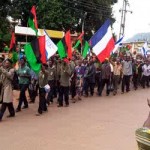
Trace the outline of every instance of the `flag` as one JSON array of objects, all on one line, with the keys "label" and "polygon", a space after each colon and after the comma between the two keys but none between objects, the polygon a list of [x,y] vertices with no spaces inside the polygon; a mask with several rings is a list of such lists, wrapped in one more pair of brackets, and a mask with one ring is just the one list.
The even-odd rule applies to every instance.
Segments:
[{"label": "flag", "polygon": [[16,33],[12,32],[11,40],[9,50],[9,54],[8,55],[9,59],[11,59],[13,63],[13,64],[17,64],[16,63],[18,60],[18,53],[16,51],[16,47],[15,34]]},{"label": "flag", "polygon": [[89,43],[86,41],[84,41],[84,43],[82,53],[82,57],[85,58],[86,58],[87,55],[89,51],[90,47]]},{"label": "flag", "polygon": [[41,55],[40,60],[44,65],[46,63],[47,59],[46,60],[46,55],[45,42],[45,34],[44,36],[41,36],[38,38],[39,42],[39,46],[40,53]]},{"label": "flag", "polygon": [[122,43],[124,36],[122,36],[115,44],[115,46],[112,52],[115,53],[117,50],[122,44]]},{"label": "flag", "polygon": [[57,45],[58,49],[58,53],[61,59],[68,57],[67,56],[66,49],[65,38],[63,38],[63,39],[59,41]]},{"label": "flag", "polygon": [[145,42],[143,46],[142,47],[142,52],[143,56],[147,57],[145,56],[147,56],[147,52],[149,48],[148,46],[148,42]]},{"label": "flag", "polygon": [[47,60],[56,53],[58,48],[57,47],[50,38],[45,30],[44,29],[45,41],[46,55]]},{"label": "flag", "polygon": [[36,14],[36,9],[34,5],[31,9],[30,14],[28,21],[28,26],[31,27],[35,32],[37,37],[38,33],[38,28]]},{"label": "flag", "polygon": [[105,59],[106,58],[110,56],[110,54],[114,48],[115,47],[115,43],[113,38],[110,24],[110,20],[108,19],[102,26],[93,36],[90,40],[91,46],[93,50],[93,51],[96,55],[100,61],[101,62],[103,62]]},{"label": "flag", "polygon": [[31,68],[35,73],[39,73],[39,72],[41,68],[41,64],[39,63],[38,62],[38,61],[33,50],[33,48],[31,44],[29,43],[25,45],[24,48],[27,61],[29,64]]},{"label": "flag", "polygon": [[72,48],[77,49],[79,46],[80,44],[82,48],[82,42],[84,34],[84,33],[83,31],[77,39],[77,41],[74,47]]},{"label": "flag", "polygon": [[71,59],[72,58],[72,54],[71,41],[70,31],[68,31],[65,35],[62,40],[59,41],[57,45],[58,49],[58,53],[61,59],[66,58],[67,58],[67,57]]},{"label": "flag", "polygon": [[16,33],[12,32],[10,44],[9,51],[11,52],[16,50],[16,45],[15,38],[15,34]]},{"label": "flag", "polygon": [[31,42],[32,49],[38,62],[41,63],[46,63],[46,57],[45,42],[45,36],[39,36],[41,37],[37,38]]},{"label": "flag", "polygon": [[71,36],[70,31],[67,31],[65,35],[65,39],[67,47],[67,54],[69,59],[73,58],[72,57],[72,49],[71,40]]}]

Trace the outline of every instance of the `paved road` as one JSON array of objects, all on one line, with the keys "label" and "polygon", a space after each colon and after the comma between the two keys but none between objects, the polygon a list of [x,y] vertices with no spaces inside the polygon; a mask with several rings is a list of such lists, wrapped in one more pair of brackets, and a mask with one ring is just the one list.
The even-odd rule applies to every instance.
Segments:
[{"label": "paved road", "polygon": [[[35,116],[37,104],[31,104],[29,110],[22,110],[22,112],[18,113],[15,118],[8,119],[4,116],[3,122],[0,123],[0,150],[137,150],[137,147],[134,134],[135,130],[143,124],[148,115],[149,109],[146,102],[147,97],[150,97],[149,89],[141,89],[137,91],[132,91],[123,95],[119,94],[116,96],[109,96],[86,98],[81,101],[71,105],[67,108],[57,108],[55,104],[51,105],[48,112],[39,117]],[[7,112],[5,115],[9,114]]]}]

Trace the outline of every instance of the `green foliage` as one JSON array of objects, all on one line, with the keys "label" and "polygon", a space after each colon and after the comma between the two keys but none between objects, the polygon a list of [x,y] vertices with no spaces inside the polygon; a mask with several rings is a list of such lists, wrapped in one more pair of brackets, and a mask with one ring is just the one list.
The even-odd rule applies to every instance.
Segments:
[{"label": "green foliage", "polygon": [[[38,27],[41,28],[67,31],[65,30],[71,29],[71,31],[74,31],[81,32],[83,23],[84,23],[85,39],[88,40],[97,29],[102,25],[107,18],[111,18],[113,23],[115,21],[113,17],[112,16],[112,5],[118,1],[116,0],[89,0],[91,1],[83,0],[32,0],[14,0],[12,1],[11,12],[11,16],[15,19],[20,19],[21,21],[21,25],[23,26],[27,26],[27,21],[29,16],[29,12],[32,6],[36,5],[38,23]],[[7,1],[9,0],[4,0]]]},{"label": "green foliage", "polygon": [[0,51],[2,51],[4,45],[2,44],[4,43],[8,44],[10,39],[10,34],[9,36],[10,28],[10,24],[7,17],[10,15],[11,0],[0,0]]}]

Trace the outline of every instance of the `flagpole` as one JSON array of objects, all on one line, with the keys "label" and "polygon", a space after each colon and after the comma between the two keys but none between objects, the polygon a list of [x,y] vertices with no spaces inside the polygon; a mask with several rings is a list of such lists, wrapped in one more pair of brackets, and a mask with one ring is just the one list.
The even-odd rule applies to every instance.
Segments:
[{"label": "flagpole", "polygon": [[[85,12],[83,17],[82,30],[82,34],[84,31],[85,23],[85,19],[87,15],[87,12]],[[81,45],[81,56],[83,52],[83,45]],[[83,38],[84,40],[84,36],[83,34]]]},{"label": "flagpole", "polygon": [[28,28],[28,24],[27,22],[27,27],[26,38],[26,44],[28,40],[27,39]]}]

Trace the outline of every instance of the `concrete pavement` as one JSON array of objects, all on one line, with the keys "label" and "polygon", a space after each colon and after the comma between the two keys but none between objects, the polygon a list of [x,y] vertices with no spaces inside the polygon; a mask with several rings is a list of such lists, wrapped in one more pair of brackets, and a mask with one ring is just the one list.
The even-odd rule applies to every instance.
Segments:
[{"label": "concrete pavement", "polygon": [[57,108],[55,103],[48,107],[48,112],[39,117],[35,116],[38,106],[38,98],[35,104],[29,105],[29,109],[17,113],[15,118],[9,119],[5,117],[9,112],[5,113],[3,120],[0,124],[0,150],[138,150],[137,145],[135,139],[135,130],[142,126],[148,115],[149,111],[147,104],[147,99],[150,95],[149,93],[150,89],[141,89],[128,93],[122,94],[124,95],[119,94],[116,96],[112,96],[106,97],[105,94],[101,97],[96,96],[87,98],[83,98],[83,100],[73,104],[71,102],[70,107]]}]

